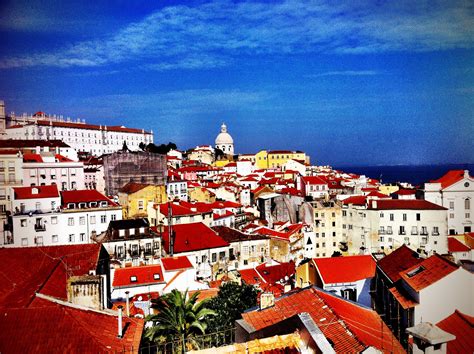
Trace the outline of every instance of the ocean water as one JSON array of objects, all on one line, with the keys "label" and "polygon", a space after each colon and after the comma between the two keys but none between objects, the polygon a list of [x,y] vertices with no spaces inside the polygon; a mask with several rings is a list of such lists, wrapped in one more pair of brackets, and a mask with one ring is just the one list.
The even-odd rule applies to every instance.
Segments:
[{"label": "ocean water", "polygon": [[471,175],[474,175],[474,164],[444,164],[442,165],[407,165],[385,166],[334,166],[335,169],[367,176],[371,178],[381,179],[383,183],[408,182],[414,185],[418,185],[443,176],[447,171],[455,169],[469,170]]}]

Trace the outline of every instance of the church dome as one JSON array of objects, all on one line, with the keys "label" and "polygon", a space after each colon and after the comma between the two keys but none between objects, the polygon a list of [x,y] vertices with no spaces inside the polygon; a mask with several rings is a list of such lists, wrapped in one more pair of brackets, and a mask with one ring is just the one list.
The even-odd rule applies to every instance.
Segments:
[{"label": "church dome", "polygon": [[233,139],[229,133],[227,133],[227,128],[225,124],[223,123],[221,127],[221,131],[216,138],[215,143],[217,145],[229,144],[233,144]]}]

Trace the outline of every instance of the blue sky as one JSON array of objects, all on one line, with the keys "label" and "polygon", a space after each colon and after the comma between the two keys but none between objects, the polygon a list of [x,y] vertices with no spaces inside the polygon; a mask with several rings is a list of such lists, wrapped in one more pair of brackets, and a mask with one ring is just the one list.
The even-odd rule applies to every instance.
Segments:
[{"label": "blue sky", "polygon": [[264,149],[300,149],[308,152],[316,163],[342,165],[459,163],[474,162],[474,7],[471,1],[355,1],[340,2],[300,1],[185,1],[27,1],[1,1],[0,9],[0,98],[6,100],[7,110],[18,113],[41,111],[82,118],[92,123],[116,124],[153,129],[156,143],[173,141],[182,149],[201,144],[212,144],[222,122],[226,122],[235,142],[236,152],[249,153]]}]

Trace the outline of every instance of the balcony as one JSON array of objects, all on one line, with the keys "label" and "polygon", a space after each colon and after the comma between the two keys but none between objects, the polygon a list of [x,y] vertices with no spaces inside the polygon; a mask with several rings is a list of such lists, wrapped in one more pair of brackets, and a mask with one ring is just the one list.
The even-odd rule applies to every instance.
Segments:
[{"label": "balcony", "polygon": [[434,236],[438,236],[441,234],[439,232],[435,231],[433,231],[432,234]]},{"label": "balcony", "polygon": [[393,231],[391,230],[387,230],[386,233],[388,235],[392,235],[393,233]]},{"label": "balcony", "polygon": [[35,224],[34,227],[36,232],[39,232],[46,231],[46,225],[44,224]]},{"label": "balcony", "polygon": [[381,235],[385,235],[386,233],[386,231],[381,229],[381,230],[378,231],[378,234]]}]

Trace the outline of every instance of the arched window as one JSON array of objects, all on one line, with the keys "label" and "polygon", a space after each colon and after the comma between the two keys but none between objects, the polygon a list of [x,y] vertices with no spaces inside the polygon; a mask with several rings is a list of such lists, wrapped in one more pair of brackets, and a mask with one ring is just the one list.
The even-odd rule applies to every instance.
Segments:
[{"label": "arched window", "polygon": [[465,200],[465,208],[466,210],[470,210],[470,200],[471,199],[467,198]]}]

